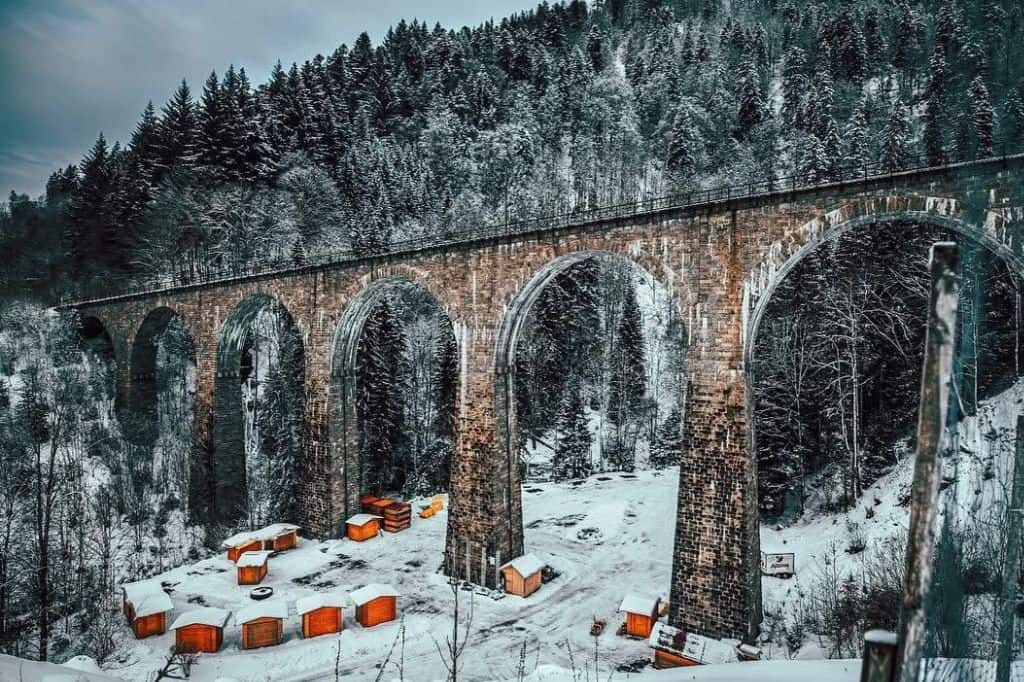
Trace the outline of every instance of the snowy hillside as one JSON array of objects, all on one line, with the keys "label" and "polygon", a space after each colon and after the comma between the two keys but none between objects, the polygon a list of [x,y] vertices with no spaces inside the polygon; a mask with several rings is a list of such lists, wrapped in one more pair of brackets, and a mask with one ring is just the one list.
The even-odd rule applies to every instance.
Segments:
[{"label": "snowy hillside", "polygon": [[[617,606],[627,591],[668,598],[678,477],[674,471],[647,471],[634,474],[601,474],[584,481],[525,485],[523,503],[527,547],[560,574],[527,600],[484,592],[472,594],[473,614],[462,680],[516,680],[522,652],[530,680],[577,680],[596,663],[602,679],[615,670],[614,679],[689,680],[766,680],[857,679],[859,668],[855,662],[791,664],[780,638],[762,641],[768,657],[780,660],[757,664],[739,664],[683,671],[652,671],[647,643],[616,636]],[[265,583],[291,604],[282,646],[242,652],[237,628],[229,626],[220,653],[201,656],[191,675],[193,680],[333,680],[335,667],[350,680],[374,680],[391,652],[383,680],[397,679],[402,665],[405,679],[441,680],[447,673],[436,649],[449,631],[453,596],[440,570],[447,512],[427,520],[415,518],[411,530],[363,542],[302,540],[298,549],[273,557]],[[909,458],[867,491],[860,505],[848,515],[817,515],[786,528],[762,527],[762,550],[796,552],[797,574],[792,580],[763,579],[766,624],[816,587],[822,566],[834,560],[841,573],[857,573],[864,561],[905,528],[909,509],[901,505],[912,471]],[[311,592],[335,589],[350,591],[369,582],[391,582],[401,593],[398,610],[405,620],[365,629],[353,622],[353,609],[346,609],[343,634],[302,640],[293,601]],[[951,486],[967,509],[1003,478],[1013,438],[1005,427],[1014,420],[1024,396],[1022,383],[985,404],[978,419],[962,425],[962,433],[980,443],[979,453],[961,453],[959,485]],[[234,565],[220,556],[165,572],[158,577],[171,594],[176,614],[198,605],[220,606],[234,612],[250,603],[248,588],[235,585]],[[126,679],[141,679],[161,666],[172,640],[172,634],[136,641],[122,623],[119,650],[105,667],[107,673]],[[795,658],[823,659],[828,643],[810,634]],[[592,617],[606,619],[609,625],[599,638],[588,635]],[[860,553],[846,553],[852,535],[863,535],[867,548]],[[460,593],[464,614],[471,592]]]}]

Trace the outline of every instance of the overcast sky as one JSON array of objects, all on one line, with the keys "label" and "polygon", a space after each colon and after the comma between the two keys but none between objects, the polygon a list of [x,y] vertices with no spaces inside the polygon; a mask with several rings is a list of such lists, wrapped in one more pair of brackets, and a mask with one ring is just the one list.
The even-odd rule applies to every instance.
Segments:
[{"label": "overcast sky", "polygon": [[102,130],[109,141],[126,141],[147,102],[152,99],[158,111],[184,76],[197,97],[211,68],[221,74],[229,63],[244,67],[255,85],[264,81],[277,58],[286,65],[333,51],[341,42],[351,46],[356,36],[365,29],[376,44],[389,27],[405,17],[456,28],[506,16],[535,6],[538,0],[305,0],[293,3],[275,0],[0,0],[0,190],[4,201],[11,188],[35,196],[43,192],[46,179],[54,169],[78,162]]}]

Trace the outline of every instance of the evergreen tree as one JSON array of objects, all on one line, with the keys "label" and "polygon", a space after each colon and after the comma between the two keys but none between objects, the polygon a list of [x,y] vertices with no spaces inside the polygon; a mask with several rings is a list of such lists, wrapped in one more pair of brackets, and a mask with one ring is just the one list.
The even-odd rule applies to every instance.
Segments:
[{"label": "evergreen tree", "polygon": [[190,165],[195,161],[196,147],[196,116],[195,107],[187,81],[183,80],[168,103],[164,107],[160,118],[159,143],[161,175],[178,165]]},{"label": "evergreen tree", "polygon": [[682,450],[682,414],[680,408],[676,405],[671,410],[665,421],[659,426],[655,442],[651,445],[649,463],[651,467],[658,468],[677,466],[680,462]]},{"label": "evergreen tree", "polygon": [[127,244],[117,222],[116,179],[117,175],[115,150],[109,149],[102,132],[81,164],[81,180],[70,207],[70,221],[69,248],[75,272],[82,277],[112,269],[125,270],[128,261]]},{"label": "evergreen tree", "polygon": [[701,167],[705,151],[704,139],[695,119],[692,104],[688,101],[683,101],[677,108],[668,138],[666,167],[671,172],[674,186],[680,189],[692,182]]},{"label": "evergreen tree", "polygon": [[198,115],[197,154],[197,163],[215,177],[227,168],[229,162],[227,109],[219,80],[215,72],[211,72],[205,84]]},{"label": "evergreen tree", "polygon": [[752,59],[748,55],[742,62],[738,76],[737,98],[738,102],[737,125],[735,136],[738,140],[745,140],[749,138],[754,127],[762,121],[764,116],[764,100],[761,87],[761,78]]},{"label": "evergreen tree", "polygon": [[995,116],[988,90],[981,76],[977,76],[970,85],[970,96],[972,116],[972,129],[974,141],[974,158],[984,158],[992,156],[994,145]]},{"label": "evergreen tree", "polygon": [[588,477],[592,471],[591,456],[591,435],[588,428],[580,385],[567,388],[558,416],[557,427],[559,435],[552,460],[552,473],[554,480],[578,479]]},{"label": "evergreen tree", "polygon": [[946,68],[944,56],[941,47],[936,47],[931,62],[923,139],[927,163],[934,166],[943,164],[946,160],[943,129],[944,123],[943,100],[944,101]]},{"label": "evergreen tree", "polygon": [[907,107],[897,99],[892,103],[884,131],[881,154],[881,162],[884,168],[890,172],[906,169],[911,164],[910,135],[910,127],[908,116]]},{"label": "evergreen tree", "polygon": [[626,290],[621,314],[615,336],[615,343],[609,387],[609,420],[613,426],[613,438],[608,459],[616,469],[633,470],[635,463],[635,449],[638,426],[637,420],[641,415],[642,401],[646,391],[646,375],[644,363],[644,342],[641,316],[634,289],[631,283]]}]

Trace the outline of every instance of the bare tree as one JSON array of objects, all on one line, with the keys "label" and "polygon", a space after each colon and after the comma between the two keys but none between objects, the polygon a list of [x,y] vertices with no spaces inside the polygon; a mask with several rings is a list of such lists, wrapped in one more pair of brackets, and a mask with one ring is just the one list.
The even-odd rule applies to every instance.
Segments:
[{"label": "bare tree", "polygon": [[460,611],[460,597],[461,587],[459,581],[453,578],[448,581],[453,594],[453,613],[451,634],[445,638],[444,648],[435,640],[435,646],[448,674],[446,678],[448,682],[457,682],[460,668],[460,659],[466,648],[472,628],[475,604],[472,592],[470,594],[468,612],[464,614]]}]

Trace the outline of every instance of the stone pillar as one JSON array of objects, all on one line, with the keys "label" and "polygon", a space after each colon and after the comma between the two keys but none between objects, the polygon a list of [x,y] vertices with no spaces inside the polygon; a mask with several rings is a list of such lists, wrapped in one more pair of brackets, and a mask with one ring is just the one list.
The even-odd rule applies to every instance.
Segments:
[{"label": "stone pillar", "polygon": [[761,620],[756,470],[749,453],[746,383],[743,369],[742,326],[742,290],[734,224],[709,225],[712,234],[700,265],[696,342],[689,350],[687,395],[673,565],[670,620],[673,625],[704,635],[750,639]]},{"label": "stone pillar", "polygon": [[452,464],[449,519],[445,555],[445,571],[448,575],[491,587],[496,587],[495,566],[487,563],[503,556],[506,560],[523,554],[523,539],[518,458],[505,444],[498,442],[495,420],[495,391],[500,396],[506,395],[510,375],[504,368],[494,369],[493,331],[469,330],[459,323],[456,328],[461,360],[456,450]]}]

